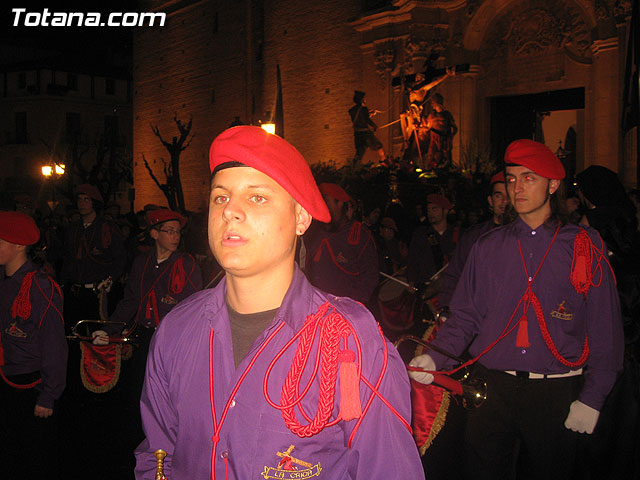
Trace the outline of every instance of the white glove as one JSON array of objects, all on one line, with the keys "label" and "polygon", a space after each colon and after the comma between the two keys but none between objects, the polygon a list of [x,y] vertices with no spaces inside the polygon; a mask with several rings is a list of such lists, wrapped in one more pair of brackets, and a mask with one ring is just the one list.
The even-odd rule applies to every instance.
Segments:
[{"label": "white glove", "polygon": [[[409,364],[411,366],[420,368],[425,370],[434,371],[436,370],[435,362],[428,354],[425,354],[414,357]],[[413,371],[409,370],[409,376],[416,381],[420,383],[428,385],[432,383],[434,378],[433,374],[429,373]]]},{"label": "white glove", "polygon": [[93,340],[93,344],[96,345],[108,345],[109,343],[109,338],[108,333],[102,330],[97,330],[92,333]]},{"label": "white glove", "polygon": [[583,433],[592,434],[599,418],[599,411],[592,408],[577,400],[572,402],[568,416],[564,424],[566,428],[579,433]]}]

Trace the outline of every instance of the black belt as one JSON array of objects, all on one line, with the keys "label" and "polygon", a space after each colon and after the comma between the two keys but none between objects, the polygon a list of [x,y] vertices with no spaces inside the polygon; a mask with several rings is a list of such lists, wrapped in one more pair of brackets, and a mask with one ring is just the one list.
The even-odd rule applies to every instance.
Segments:
[{"label": "black belt", "polygon": [[569,372],[557,374],[543,374],[525,371],[504,371],[504,373],[520,378],[533,379],[543,379],[562,378],[581,375],[582,373],[582,368],[577,370],[570,370]]}]

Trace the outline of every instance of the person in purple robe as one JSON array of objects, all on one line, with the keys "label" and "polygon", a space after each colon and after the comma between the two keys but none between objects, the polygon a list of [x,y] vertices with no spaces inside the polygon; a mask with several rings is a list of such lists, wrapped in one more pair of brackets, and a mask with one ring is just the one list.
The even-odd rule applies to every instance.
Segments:
[{"label": "person in purple robe", "polygon": [[[623,336],[619,302],[612,270],[606,258],[606,246],[596,231],[588,227],[564,223],[561,213],[564,166],[549,148],[532,140],[516,140],[509,145],[504,157],[507,191],[518,217],[510,224],[493,229],[476,241],[467,260],[450,305],[451,315],[437,333],[433,344],[454,355],[460,355],[467,347],[475,363],[475,374],[487,381],[487,400],[482,406],[468,415],[464,439],[466,472],[477,479],[509,478],[514,468],[527,479],[566,479],[571,477],[581,436],[591,434],[597,428],[599,413],[623,366]],[[438,352],[415,357],[410,364],[424,371],[410,373],[418,382],[431,383],[433,370],[449,368],[451,361]]]},{"label": "person in purple robe", "polygon": [[[164,208],[148,211],[149,235],[154,243],[154,248],[137,256],[128,277],[123,299],[118,303],[107,324],[92,333],[95,345],[108,345],[111,337],[118,337],[123,334],[136,339],[134,352],[128,368],[128,397],[135,413],[140,399],[150,341],[157,327],[169,311],[179,303],[202,288],[201,271],[193,256],[179,250],[182,230],[188,221],[180,213]],[[137,435],[134,445],[143,438],[140,418],[137,414],[132,425],[133,435]]]},{"label": "person in purple robe", "polygon": [[33,219],[22,212],[1,211],[0,217],[0,467],[4,478],[23,478],[28,479],[56,477],[58,473],[57,457],[57,401],[65,390],[68,348],[65,336],[62,313],[62,296],[60,288],[52,278],[42,273],[37,266],[28,259],[27,248],[38,241],[40,233]]},{"label": "person in purple robe", "polygon": [[314,218],[327,223],[331,217],[304,158],[288,142],[257,127],[237,125],[216,137],[210,149],[211,186],[208,230],[210,247],[226,275],[215,288],[198,292],[179,304],[165,317],[152,339],[141,403],[141,410],[146,438],[136,450],[136,479],[155,479],[156,451],[165,450],[164,473],[168,479],[212,479],[291,478],[345,479],[349,478],[422,479],[424,475],[409,425],[411,414],[409,379],[404,365],[394,348],[384,338],[371,314],[358,302],[322,292],[310,284],[295,263],[296,243]]},{"label": "person in purple robe", "polygon": [[78,185],[76,198],[80,221],[70,224],[65,234],[64,255],[60,277],[65,293],[65,317],[68,329],[82,319],[97,319],[113,309],[104,306],[107,299],[113,304],[118,295],[117,283],[125,270],[127,257],[122,234],[116,223],[99,213],[104,203],[103,197],[96,186],[88,184]]},{"label": "person in purple robe", "polygon": [[447,217],[453,206],[444,195],[432,193],[427,196],[427,211],[428,225],[419,226],[414,230],[409,247],[407,266],[407,274],[409,282],[415,286],[419,286],[427,282],[448,263],[453,255],[460,236],[460,228],[456,225],[448,224]]},{"label": "person in purple robe", "polygon": [[438,293],[438,300],[440,309],[444,311],[446,316],[450,301],[467,259],[473,245],[483,234],[504,223],[505,211],[509,203],[509,199],[506,190],[504,172],[501,171],[492,176],[490,183],[490,191],[487,199],[492,213],[491,218],[485,221],[468,228],[461,236],[448,267],[442,272],[442,283]]},{"label": "person in purple robe", "polygon": [[361,222],[352,218],[348,213],[353,200],[341,186],[333,183],[320,183],[319,188],[331,214],[331,221],[328,225],[320,224],[314,230],[312,235],[305,236],[306,252],[306,274],[312,284],[326,292],[339,296],[346,296],[367,305],[379,281],[379,272],[378,255],[375,240],[370,230]]}]

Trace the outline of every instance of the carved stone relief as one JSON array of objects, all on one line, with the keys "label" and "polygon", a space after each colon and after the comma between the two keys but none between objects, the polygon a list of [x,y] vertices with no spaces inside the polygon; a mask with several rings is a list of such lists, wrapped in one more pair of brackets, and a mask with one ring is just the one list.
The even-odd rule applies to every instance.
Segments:
[{"label": "carved stone relief", "polygon": [[376,72],[379,76],[381,87],[384,89],[387,83],[387,74],[393,70],[395,66],[396,54],[395,46],[393,41],[386,41],[375,46],[374,60],[376,68]]},{"label": "carved stone relief", "polygon": [[613,7],[614,15],[618,18],[624,18],[631,15],[632,5],[632,0],[616,0]]},{"label": "carved stone relief", "polygon": [[546,1],[519,2],[517,7],[506,12],[494,24],[485,42],[482,55],[484,60],[509,56],[518,56],[541,55],[564,48],[572,57],[588,61],[591,55],[590,48],[591,41],[590,32],[585,21],[577,10],[566,3]]}]

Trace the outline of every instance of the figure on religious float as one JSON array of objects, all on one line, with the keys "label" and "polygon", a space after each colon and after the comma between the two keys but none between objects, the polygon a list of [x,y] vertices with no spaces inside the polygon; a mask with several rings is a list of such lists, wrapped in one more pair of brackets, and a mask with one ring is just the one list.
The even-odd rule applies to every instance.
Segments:
[{"label": "figure on religious float", "polygon": [[378,110],[370,110],[366,105],[366,96],[365,92],[356,90],[353,97],[354,106],[348,110],[354,129],[354,140],[356,152],[354,159],[354,163],[360,162],[368,147],[373,150],[378,154],[380,163],[384,162],[387,157],[382,144],[374,133],[377,129],[377,125],[370,117],[380,113]]}]

